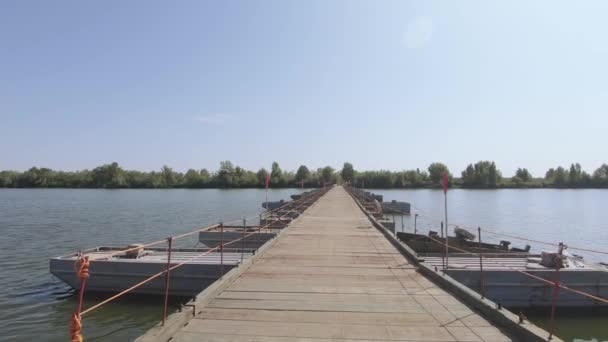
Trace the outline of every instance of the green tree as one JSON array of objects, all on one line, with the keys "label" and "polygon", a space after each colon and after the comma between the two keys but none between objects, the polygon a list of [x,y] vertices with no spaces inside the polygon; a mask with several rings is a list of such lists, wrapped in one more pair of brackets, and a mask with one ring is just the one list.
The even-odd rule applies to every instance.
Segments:
[{"label": "green tree", "polygon": [[497,168],[494,162],[486,161],[479,161],[473,165],[469,164],[465,170],[461,173],[463,185],[467,187],[484,188],[495,188],[502,179],[501,172]]},{"label": "green tree", "polygon": [[234,173],[233,186],[236,187],[246,186],[246,171],[240,167],[236,165]]},{"label": "green tree", "polygon": [[463,185],[468,186],[472,186],[477,183],[475,169],[472,164],[469,164],[466,168],[466,169],[462,171],[461,177]]},{"label": "green tree", "polygon": [[233,186],[234,179],[234,173],[235,173],[233,164],[229,161],[220,161],[220,167],[217,174],[217,183],[220,188],[228,188]]},{"label": "green tree", "polygon": [[204,168],[199,171],[199,176],[201,184],[201,187],[208,187],[210,182],[211,182],[211,176],[208,170]]},{"label": "green tree", "polygon": [[357,182],[360,186],[364,185],[365,187],[372,188],[386,188],[399,187],[400,185],[404,187],[406,182],[405,174],[396,173],[386,170],[381,170],[377,171],[364,171],[357,174]]},{"label": "green tree", "polygon": [[126,187],[127,183],[126,182],[124,171],[123,169],[119,167],[118,163],[114,162],[111,164],[107,164],[96,168],[92,171],[93,175],[93,179],[92,180],[95,187],[104,188],[117,188]]},{"label": "green tree", "polygon": [[244,173],[243,179],[243,183],[242,186],[250,188],[256,187],[258,186],[257,177],[256,173],[248,170]]},{"label": "green tree", "polygon": [[53,183],[53,179],[55,172],[47,168],[42,168],[32,167],[18,177],[18,182],[20,187],[37,188],[46,188]]},{"label": "green tree", "polygon": [[[387,181],[389,182],[393,182],[393,187],[400,188],[414,188],[418,187],[423,186],[427,178],[425,173],[421,173],[419,169],[414,170],[408,170],[394,173],[393,177]],[[383,184],[385,188],[388,184]]]},{"label": "green tree", "polygon": [[270,178],[271,178],[271,184],[272,184],[277,187],[282,187],[286,185],[283,177],[283,173],[278,163],[276,161],[272,163]]},{"label": "green tree", "polygon": [[593,176],[593,182],[594,186],[599,187],[608,187],[608,164],[602,164],[599,168],[594,171]]},{"label": "green tree", "polygon": [[[422,172],[418,169],[414,170],[410,170],[405,172],[405,178],[407,182],[408,187],[420,187],[424,185],[428,177],[428,175],[424,172]],[[448,174],[449,176],[449,172],[448,170]]]},{"label": "green tree", "polygon": [[560,166],[555,170],[553,180],[553,185],[557,186],[558,187],[562,187],[566,185],[569,178],[568,171],[567,171],[562,167]]},{"label": "green tree", "polygon": [[17,187],[18,185],[17,179],[19,174],[17,172],[13,171],[0,171],[0,187],[4,187],[9,188]]},{"label": "green tree", "polygon": [[323,168],[321,172],[322,181],[325,183],[332,182],[334,179],[334,170],[332,167],[328,166],[327,166]]},{"label": "green tree", "polygon": [[345,162],[342,169],[341,174],[342,180],[349,183],[355,180],[355,171],[352,164],[347,162]]},{"label": "green tree", "polygon": [[[24,172],[10,171],[0,171],[0,187],[19,187],[80,188],[90,187],[97,188],[155,188],[172,187],[204,188],[209,187],[232,188],[263,187],[267,170],[261,169],[256,173],[237,166],[228,161],[222,161],[218,171],[211,173],[205,169],[198,171],[190,169],[185,173],[176,172],[166,165],[159,171],[145,172],[130,170],[124,170],[116,163],[101,165],[92,170],[84,170],[72,172],[57,171],[47,168],[33,167]],[[298,186],[303,179],[307,185],[321,185],[325,182],[335,182],[345,179],[356,185],[372,188],[405,188],[436,187],[444,169],[443,164],[433,162],[428,169],[434,174],[435,180],[431,180],[430,174],[419,169],[398,171],[378,170],[355,172],[350,163],[346,163],[341,171],[336,173],[331,167],[319,168],[313,172],[303,165],[295,172],[281,170],[275,161],[272,172],[272,183],[275,187]],[[464,187],[479,188],[492,188],[502,186],[536,186],[536,183],[525,183],[532,181],[532,176],[526,168],[518,168],[510,183],[501,183],[501,174],[494,162],[480,161],[474,164],[470,164],[462,172],[458,183]],[[603,164],[590,175],[578,163],[574,163],[568,168],[559,167],[550,169],[546,172],[543,186],[566,187],[608,187],[608,164]]]},{"label": "green tree", "polygon": [[164,186],[162,187],[170,188],[174,187],[177,182],[177,177],[175,172],[171,168],[166,165],[164,165],[161,169],[162,180]]},{"label": "green tree", "polygon": [[203,183],[201,179],[201,176],[199,172],[193,169],[188,169],[184,177],[184,186],[188,188],[199,188],[203,187]]},{"label": "green tree", "polygon": [[257,185],[263,187],[265,187],[266,176],[268,175],[268,171],[266,169],[262,168],[258,170],[257,174],[256,172],[257,180]]},{"label": "green tree", "polygon": [[447,166],[442,163],[436,162],[429,165],[427,171],[428,169],[429,177],[430,181],[435,184],[439,184],[442,180],[443,178],[443,174],[448,171],[448,177],[450,178],[452,177]]},{"label": "green tree", "polygon": [[571,187],[575,187],[579,186],[583,178],[581,165],[579,163],[573,164],[575,163],[571,164],[570,169],[568,175],[568,182]]},{"label": "green tree", "polygon": [[307,182],[310,176],[310,172],[308,168],[304,165],[300,165],[295,175],[295,181],[299,183],[300,182]]},{"label": "green tree", "polygon": [[532,178],[532,176],[529,171],[525,168],[519,168],[516,170],[515,177],[524,182],[527,182],[531,180]]},{"label": "green tree", "polygon": [[500,171],[498,171],[496,166],[494,162],[491,162],[491,163],[488,169],[488,182],[490,187],[496,187],[497,185],[501,180],[501,175]]}]

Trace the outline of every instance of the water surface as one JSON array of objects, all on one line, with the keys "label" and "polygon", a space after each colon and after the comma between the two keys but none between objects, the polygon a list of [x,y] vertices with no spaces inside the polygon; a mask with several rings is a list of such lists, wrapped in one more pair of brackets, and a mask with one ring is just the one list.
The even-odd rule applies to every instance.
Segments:
[{"label": "water surface", "polygon": [[[120,190],[56,189],[0,189],[0,289],[0,340],[35,340],[68,341],[68,326],[70,314],[75,308],[76,300],[72,290],[50,274],[48,268],[49,258],[100,245],[123,245],[136,242],[149,242],[218,222],[249,217],[258,213],[265,198],[265,191],[256,189],[238,190]],[[83,331],[87,341],[114,339],[118,341],[129,340],[140,335],[160,320],[162,308],[162,297],[131,297],[106,306],[85,317]],[[289,199],[290,194],[302,192],[298,189],[269,190],[269,200]],[[103,298],[87,296],[85,307],[92,305]],[[196,235],[181,243],[191,246],[196,245]],[[180,303],[173,301],[173,310]]]},{"label": "water surface", "polygon": [[[608,251],[608,190],[592,189],[512,189],[490,190],[465,190],[460,189],[448,191],[448,221],[452,235],[453,223],[470,229],[476,235],[476,227],[547,242],[556,243],[562,242],[570,246]],[[430,228],[439,232],[440,222],[444,220],[444,196],[442,190],[382,190],[372,189],[373,192],[384,195],[384,201],[395,200],[411,202],[413,213],[419,213],[416,228],[426,234]],[[556,334],[565,340],[572,341],[608,341],[608,314],[595,312],[574,312],[563,308],[556,311]],[[513,246],[522,247],[529,243],[534,253],[542,250],[557,252],[556,247],[482,232],[482,240],[497,243],[501,240],[510,240]],[[549,309],[525,313],[529,318],[546,330],[549,326]],[[400,217],[396,217],[397,229],[413,232],[414,222],[414,215],[404,217],[402,226]],[[608,255],[588,253],[570,249],[572,253],[584,255],[585,259],[608,262]]]},{"label": "water surface", "polygon": [[[79,190],[57,189],[0,189],[0,289],[0,340],[31,340],[64,341],[68,339],[68,321],[77,301],[72,291],[48,272],[48,258],[100,245],[122,245],[135,242],[149,242],[205,225],[254,215],[260,211],[265,195],[264,190]],[[608,246],[608,212],[605,208],[608,201],[608,190],[555,190],[535,189],[531,190],[455,190],[449,192],[449,222],[501,231],[543,240],[605,250]],[[159,321],[162,309],[160,297],[134,297],[112,303],[84,318],[84,333],[87,341],[102,340],[130,340],[140,335]],[[423,231],[436,227],[443,218],[443,192],[434,190],[376,190],[385,195],[385,200],[404,200],[412,203],[414,211],[419,213],[418,228]],[[608,340],[607,316],[573,315],[558,309],[558,335],[566,339],[579,341]],[[290,194],[301,192],[296,189],[270,191],[270,200],[288,199]],[[414,216],[404,217],[403,230],[413,231]],[[528,315],[540,325],[546,324],[546,314]],[[88,296],[85,308],[101,299]],[[584,254],[586,257],[606,260],[605,256]],[[487,240],[497,241],[505,238],[487,235]],[[511,239],[513,245],[522,246],[526,243]],[[548,247],[532,244],[535,251]],[[397,227],[401,226],[401,218],[397,218]],[[195,238],[185,242],[194,245]],[[174,310],[180,302],[173,301]]]}]

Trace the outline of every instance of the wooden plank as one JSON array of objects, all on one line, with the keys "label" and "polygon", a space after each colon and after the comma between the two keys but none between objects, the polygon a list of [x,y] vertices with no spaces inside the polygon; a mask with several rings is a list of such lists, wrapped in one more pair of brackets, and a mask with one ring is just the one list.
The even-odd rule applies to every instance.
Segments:
[{"label": "wooden plank", "polygon": [[348,194],[338,186],[330,191],[288,228],[266,252],[233,282],[208,301],[203,308],[197,309],[199,315],[173,335],[171,341],[317,341],[489,341],[511,340],[507,336],[458,300],[439,288],[419,273],[371,223]]}]

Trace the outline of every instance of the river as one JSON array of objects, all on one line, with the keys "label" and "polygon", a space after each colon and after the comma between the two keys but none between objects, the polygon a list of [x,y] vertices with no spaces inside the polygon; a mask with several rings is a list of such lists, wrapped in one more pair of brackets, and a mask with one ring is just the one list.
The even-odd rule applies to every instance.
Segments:
[{"label": "river", "polygon": [[[48,258],[100,245],[124,245],[128,243],[152,241],[209,224],[251,216],[259,212],[265,197],[265,190],[114,190],[46,189],[0,189],[0,289],[0,341],[27,340],[67,341],[69,316],[77,303],[72,291],[48,272]],[[604,208],[608,200],[608,190],[555,190],[535,189],[531,190],[453,190],[448,193],[449,223],[485,228],[541,240],[605,250],[608,240],[608,211]],[[161,298],[147,298],[127,297],[86,316],[83,330],[87,341],[115,340],[119,341],[133,339],[158,322],[161,314]],[[443,192],[434,190],[373,190],[385,195],[385,200],[404,200],[412,203],[414,212],[419,213],[417,228],[423,231],[435,226],[443,217]],[[583,341],[608,340],[608,331],[605,327],[606,316],[571,315],[558,309],[558,335],[568,340]],[[299,189],[284,189],[269,191],[270,200],[287,199]],[[541,326],[546,324],[544,313],[528,315]],[[414,215],[404,217],[403,228],[412,231]],[[86,299],[85,308],[99,301],[98,297]],[[601,255],[589,255],[590,259],[608,260]],[[526,243],[512,239],[513,244],[522,246]],[[504,238],[488,236],[488,240],[499,240]],[[401,219],[397,217],[397,227],[401,230]],[[535,251],[545,247],[532,244]],[[173,309],[180,303],[173,301]]]},{"label": "river", "polygon": [[[608,250],[608,190],[588,189],[512,189],[490,190],[468,190],[458,189],[448,191],[448,218],[450,236],[454,225],[467,228],[477,235],[476,226],[491,231],[553,243],[563,242],[567,245],[604,251]],[[416,228],[425,234],[430,228],[439,232],[440,222],[444,220],[444,195],[442,190],[387,190],[371,189],[372,192],[384,195],[384,201],[396,200],[410,202],[412,206],[412,213],[418,213]],[[557,308],[556,313],[556,335],[568,341],[608,341],[607,314],[594,312],[582,313]],[[501,240],[510,240],[513,246],[522,247],[529,243],[534,253],[542,250],[557,252],[556,247],[482,232],[484,241],[497,243]],[[549,328],[549,309],[525,312],[532,321],[545,329]],[[415,215],[403,216],[403,226],[401,222],[401,216],[396,217],[396,229],[413,232]],[[581,254],[588,260],[608,262],[608,255],[588,253],[572,250],[572,253]]]}]

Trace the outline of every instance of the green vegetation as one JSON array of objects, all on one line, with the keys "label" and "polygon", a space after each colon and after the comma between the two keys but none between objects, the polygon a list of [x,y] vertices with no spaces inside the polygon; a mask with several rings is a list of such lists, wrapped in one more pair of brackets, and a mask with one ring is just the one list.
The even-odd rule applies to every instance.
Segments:
[{"label": "green vegetation", "polygon": [[[126,170],[122,169],[117,163],[113,163],[100,166],[92,170],[85,170],[73,172],[66,172],[34,167],[24,172],[8,171],[0,171],[0,187],[11,188],[253,188],[265,186],[265,179],[268,171],[262,168],[256,172],[250,171],[234,165],[229,161],[221,161],[219,169],[215,172],[210,172],[206,169],[198,170],[190,169],[183,173],[177,172],[167,166],[163,166],[159,172],[145,172]],[[297,173],[282,171],[278,163],[274,162],[270,174],[272,188],[301,186],[303,181],[304,187],[316,187],[325,182],[337,182],[339,177],[330,166],[311,173],[306,166],[300,166]]]},{"label": "green vegetation", "polygon": [[439,183],[443,178],[443,174],[448,171],[448,178],[452,178],[452,176],[449,172],[449,171],[448,167],[444,164],[437,162],[430,164],[428,168],[428,176],[430,181],[434,183]]},{"label": "green vegetation", "polygon": [[341,174],[343,181],[348,182],[352,182],[355,178],[355,171],[353,166],[351,163],[345,162],[342,169]]},{"label": "green vegetation", "polygon": [[461,173],[459,178],[453,177],[446,165],[441,163],[431,163],[425,171],[421,169],[397,171],[380,170],[376,171],[356,171],[351,163],[346,162],[338,173],[330,165],[313,171],[303,164],[294,172],[282,170],[277,162],[272,163],[270,172],[263,168],[255,172],[234,165],[229,161],[222,161],[217,171],[211,172],[206,169],[199,170],[189,169],[185,173],[177,172],[167,166],[163,166],[160,171],[146,172],[124,170],[116,163],[103,165],[90,170],[67,172],[34,167],[24,172],[10,171],[0,171],[0,187],[11,188],[257,188],[265,187],[266,175],[270,175],[271,188],[292,187],[316,187],[325,183],[336,182],[344,182],[367,188],[440,188],[443,172],[449,172],[449,187],[484,189],[507,188],[608,188],[608,164],[604,164],[591,174],[584,171],[579,163],[571,164],[569,168],[559,167],[549,169],[543,178],[534,178],[526,168],[519,168],[511,178],[503,177],[501,172],[493,161],[479,161],[466,167]]},{"label": "green vegetation", "polygon": [[353,184],[363,187],[372,188],[440,188],[443,173],[448,171],[449,187],[476,189],[516,188],[608,188],[608,164],[604,164],[591,175],[587,174],[578,163],[571,165],[569,169],[562,167],[548,170],[544,178],[534,178],[527,168],[518,168],[513,177],[509,178],[503,177],[502,173],[493,161],[479,161],[474,164],[469,164],[461,173],[461,178],[454,178],[445,164],[439,163],[431,163],[425,172],[418,169],[394,172],[385,170],[355,172]]},{"label": "green vegetation", "polygon": [[462,177],[461,179],[463,187],[472,188],[497,188],[502,179],[501,172],[497,168],[494,162],[486,161],[479,161],[473,165],[469,164],[466,169],[462,173]]}]

